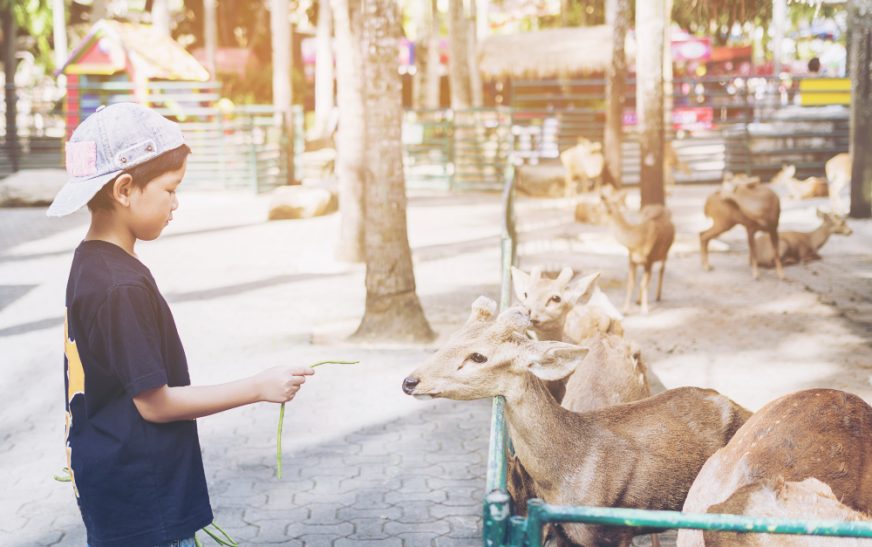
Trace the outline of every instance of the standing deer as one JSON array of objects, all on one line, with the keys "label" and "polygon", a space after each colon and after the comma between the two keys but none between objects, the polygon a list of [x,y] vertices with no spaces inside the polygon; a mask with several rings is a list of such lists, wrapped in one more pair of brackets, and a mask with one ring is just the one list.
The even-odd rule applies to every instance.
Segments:
[{"label": "standing deer", "polygon": [[604,163],[601,143],[590,141],[583,137],[579,137],[576,145],[563,151],[560,155],[560,159],[565,171],[565,197],[573,197],[576,193],[575,177],[581,178],[583,191],[587,191],[593,187],[599,189]]},{"label": "standing deer", "polygon": [[675,185],[675,181],[674,172],[678,171],[685,175],[689,175],[693,173],[687,163],[681,159],[674,147],[672,141],[665,141],[664,146],[664,155],[663,159],[664,169],[664,186],[671,187]]},{"label": "standing deer", "polygon": [[794,165],[786,165],[775,175],[771,181],[773,185],[782,185],[786,187],[791,197],[797,200],[809,199],[828,196],[829,190],[827,182],[825,179],[818,177],[811,177],[801,180],[795,178],[796,168]]},{"label": "standing deer", "polygon": [[[773,480],[798,481],[813,477],[827,484],[840,502],[857,511],[868,512],[872,509],[872,408],[859,397],[842,391],[826,389],[811,389],[790,394],[769,403],[752,416],[725,447],[719,450],[705,463],[691,487],[682,511],[693,513],[704,513],[717,504],[723,503],[744,487]],[[678,537],[678,547],[702,546],[704,540],[699,530],[680,530]],[[813,507],[808,507],[795,517],[814,518]]]},{"label": "standing deer", "polygon": [[641,208],[641,223],[633,223],[627,220],[617,203],[621,192],[614,198],[601,195],[611,227],[611,231],[619,243],[628,249],[628,278],[626,295],[623,311],[628,312],[635,283],[637,266],[642,266],[644,271],[639,291],[639,298],[637,302],[641,303],[642,314],[648,314],[648,288],[654,263],[661,262],[656,297],[656,302],[661,300],[663,280],[667,256],[675,237],[675,228],[669,211],[664,205],[646,205]]},{"label": "standing deer", "polygon": [[[707,458],[726,443],[749,416],[748,411],[713,390],[681,387],[640,401],[577,414],[559,406],[541,382],[558,380],[571,374],[587,354],[589,349],[557,341],[535,341],[525,335],[531,325],[525,311],[514,307],[494,318],[495,302],[481,296],[473,305],[470,319],[442,347],[403,381],[403,392],[417,397],[468,400],[505,396],[505,419],[519,460],[528,473],[536,492],[549,504],[584,505],[677,510],[682,505],[693,479]],[[592,546],[630,546],[633,536],[650,533],[656,530],[568,523],[555,525],[553,530],[565,544]]]},{"label": "standing deer", "polygon": [[829,197],[833,210],[840,213],[847,213],[847,208],[842,200],[842,193],[844,189],[850,185],[852,176],[852,156],[848,153],[842,153],[836,155],[826,162],[825,167],[825,171],[829,184]]},{"label": "standing deer", "polygon": [[[853,233],[851,229],[847,224],[844,216],[833,213],[827,213],[819,209],[815,212],[822,221],[818,228],[810,232],[801,232],[791,231],[779,232],[779,250],[778,255],[783,265],[789,265],[799,263],[805,263],[821,259],[818,252],[832,234],[849,235]],[[770,239],[759,233],[755,240],[757,258],[760,266],[769,268],[773,267],[775,255]]]},{"label": "standing deer", "polygon": [[[725,180],[721,189],[708,196],[704,208],[705,215],[714,222],[710,228],[700,233],[700,247],[703,270],[709,271],[713,268],[709,265],[708,249],[709,241],[737,225],[743,225],[747,232],[749,251],[749,260],[754,280],[759,277],[754,235],[758,230],[769,234],[774,248],[778,248],[778,225],[780,214],[780,201],[777,195],[768,187],[761,185],[758,178],[751,178],[741,175]],[[775,266],[779,278],[784,278],[780,257],[775,256]]]}]

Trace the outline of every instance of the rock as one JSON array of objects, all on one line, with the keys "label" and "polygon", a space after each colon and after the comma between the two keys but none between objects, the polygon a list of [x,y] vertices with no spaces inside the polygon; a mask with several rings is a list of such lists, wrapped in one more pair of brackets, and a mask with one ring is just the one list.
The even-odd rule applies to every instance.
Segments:
[{"label": "rock", "polygon": [[311,218],[332,213],[338,209],[338,201],[334,192],[322,186],[308,185],[298,185],[294,186],[282,186],[270,192],[269,220],[277,220]]},{"label": "rock", "polygon": [[565,171],[561,164],[540,164],[536,165],[526,165],[518,167],[518,177],[516,183],[516,189],[526,195],[533,197],[563,197],[565,193]]},{"label": "rock", "polygon": [[67,173],[61,169],[26,169],[12,174],[0,181],[0,207],[46,206],[50,204],[67,179]]}]

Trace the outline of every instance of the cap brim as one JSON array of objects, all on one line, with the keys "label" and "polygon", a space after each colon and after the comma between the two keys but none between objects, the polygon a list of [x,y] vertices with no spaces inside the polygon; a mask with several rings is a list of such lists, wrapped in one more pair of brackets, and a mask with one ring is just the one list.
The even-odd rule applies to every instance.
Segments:
[{"label": "cap brim", "polygon": [[75,212],[88,203],[104,185],[124,170],[120,170],[113,172],[89,178],[72,178],[67,181],[55,197],[45,214],[50,217],[61,217]]}]

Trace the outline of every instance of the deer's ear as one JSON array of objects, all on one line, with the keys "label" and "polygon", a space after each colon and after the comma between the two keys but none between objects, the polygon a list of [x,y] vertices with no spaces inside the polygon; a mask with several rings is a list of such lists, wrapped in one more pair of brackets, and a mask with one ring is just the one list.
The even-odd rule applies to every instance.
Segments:
[{"label": "deer's ear", "polygon": [[520,306],[514,306],[504,311],[498,316],[497,321],[500,331],[498,333],[508,340],[517,334],[524,335],[531,326],[529,315],[526,309]]},{"label": "deer's ear", "polygon": [[555,381],[565,378],[571,374],[588,353],[588,348],[560,342],[535,342],[526,356],[525,366],[527,370],[544,381]]},{"label": "deer's ear", "polygon": [[526,298],[526,293],[530,284],[531,279],[529,275],[518,268],[512,266],[511,271],[512,283],[516,297],[522,302],[524,302]]},{"label": "deer's ear", "polygon": [[488,321],[493,318],[496,313],[497,305],[495,301],[485,296],[479,296],[473,303],[471,307],[471,313],[467,321],[467,324],[477,322]]},{"label": "deer's ear", "polygon": [[580,302],[585,296],[589,296],[596,286],[600,273],[597,272],[583,277],[572,285],[567,293],[567,300],[573,304]]},{"label": "deer's ear", "polygon": [[572,278],[574,274],[573,270],[567,266],[565,268],[564,266],[556,279],[558,285],[567,285]]}]

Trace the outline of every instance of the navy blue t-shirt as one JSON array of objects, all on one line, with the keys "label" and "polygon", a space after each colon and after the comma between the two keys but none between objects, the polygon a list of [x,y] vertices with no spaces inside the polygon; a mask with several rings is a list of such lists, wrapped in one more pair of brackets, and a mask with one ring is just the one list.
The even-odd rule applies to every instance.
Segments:
[{"label": "navy blue t-shirt", "polygon": [[163,386],[189,386],[190,382],[185,354],[170,310],[147,267],[116,245],[101,241],[84,241],[74,254],[66,295],[65,350],[66,451],[73,484],[91,547],[153,545],[191,536],[213,520],[200,451],[196,422],[191,420],[160,424],[145,421],[134,406],[133,397],[147,390]]}]

